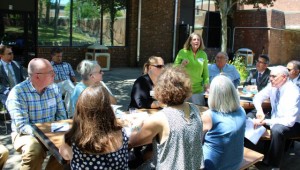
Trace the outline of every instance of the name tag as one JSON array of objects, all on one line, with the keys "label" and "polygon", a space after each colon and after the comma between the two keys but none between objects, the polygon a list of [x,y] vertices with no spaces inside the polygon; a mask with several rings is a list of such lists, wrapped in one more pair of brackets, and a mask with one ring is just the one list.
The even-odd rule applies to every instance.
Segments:
[{"label": "name tag", "polygon": [[198,62],[202,63],[204,60],[203,58],[198,58],[198,60],[197,58]]},{"label": "name tag", "polygon": [[55,106],[56,105],[56,101],[55,98],[51,98],[53,99],[49,99],[47,102],[49,107],[50,106]]}]

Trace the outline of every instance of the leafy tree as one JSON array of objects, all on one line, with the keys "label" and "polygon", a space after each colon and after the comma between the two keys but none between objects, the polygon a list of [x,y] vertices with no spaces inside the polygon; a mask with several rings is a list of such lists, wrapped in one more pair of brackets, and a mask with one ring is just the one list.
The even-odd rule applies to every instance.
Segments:
[{"label": "leafy tree", "polygon": [[215,0],[215,3],[218,8],[219,8],[221,21],[222,23],[221,31],[222,35],[222,39],[221,50],[222,52],[226,52],[227,50],[227,18],[230,13],[231,12],[232,12],[237,3],[249,5],[253,5],[254,8],[260,8],[259,4],[261,4],[265,6],[273,6],[273,5],[276,0]]}]

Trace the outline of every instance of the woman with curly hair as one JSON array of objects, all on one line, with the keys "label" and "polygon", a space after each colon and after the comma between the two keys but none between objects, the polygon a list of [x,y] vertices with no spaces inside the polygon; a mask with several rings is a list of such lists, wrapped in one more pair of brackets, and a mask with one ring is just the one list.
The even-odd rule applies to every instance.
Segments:
[{"label": "woman with curly hair", "polygon": [[65,160],[71,160],[70,164],[72,169],[84,169],[88,168],[93,169],[128,169],[128,139],[122,127],[117,124],[115,116],[110,104],[109,94],[105,87],[99,83],[86,88],[80,95],[77,102],[76,107],[75,115],[74,115],[72,128],[65,134],[65,143],[60,148],[60,153]]},{"label": "woman with curly hair", "polygon": [[202,146],[201,142],[202,128],[202,123],[200,117],[200,110],[193,104],[184,102],[186,98],[190,97],[192,91],[189,77],[182,68],[170,66],[170,65],[164,69],[158,79],[156,86],[154,87],[155,97],[158,101],[166,105],[162,110],[152,115],[140,124],[140,130],[132,132],[129,143],[129,146],[133,147],[142,145],[153,142],[153,159],[145,163],[139,168],[146,169],[150,167],[158,169],[199,169],[201,164],[202,156]]}]

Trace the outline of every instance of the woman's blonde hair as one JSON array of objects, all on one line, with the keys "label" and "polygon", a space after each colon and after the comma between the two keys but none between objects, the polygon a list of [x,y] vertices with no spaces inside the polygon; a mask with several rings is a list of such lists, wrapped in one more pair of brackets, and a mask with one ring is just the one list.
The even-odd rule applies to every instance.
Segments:
[{"label": "woman's blonde hair", "polygon": [[210,109],[219,112],[224,113],[228,113],[232,112],[236,110],[240,107],[240,101],[236,89],[233,84],[231,80],[227,77],[223,75],[219,75],[214,78],[211,83],[210,87],[210,91],[208,99],[208,105]]},{"label": "woman's blonde hair", "polygon": [[157,56],[151,56],[144,65],[143,68],[143,74],[147,74],[149,70],[149,67],[154,64],[157,64],[158,63],[158,59],[160,58],[163,59],[161,57]]},{"label": "woman's blonde hair", "polygon": [[205,48],[205,46],[202,38],[200,34],[193,32],[195,33],[190,34],[190,35],[184,44],[183,48],[186,50],[190,50],[191,46],[190,42],[191,42],[194,36],[198,36],[200,40],[200,44],[201,42],[199,49],[204,50]]}]

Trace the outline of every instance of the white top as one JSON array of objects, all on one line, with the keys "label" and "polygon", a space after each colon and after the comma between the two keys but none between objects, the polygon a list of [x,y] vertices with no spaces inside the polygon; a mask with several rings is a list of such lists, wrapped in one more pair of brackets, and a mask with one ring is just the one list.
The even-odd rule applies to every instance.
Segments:
[{"label": "white top", "polygon": [[299,88],[294,84],[290,81],[287,81],[286,83],[279,88],[280,92],[280,98],[279,103],[277,106],[275,103],[276,92],[277,88],[271,86],[270,82],[265,88],[255,95],[253,102],[256,109],[261,108],[261,104],[262,104],[264,100],[270,98],[271,106],[273,107],[277,107],[277,113],[272,113],[271,119],[267,119],[265,120],[267,125],[270,125],[271,129],[274,124],[281,124],[285,126],[292,127],[296,122],[300,122],[300,95]]}]

